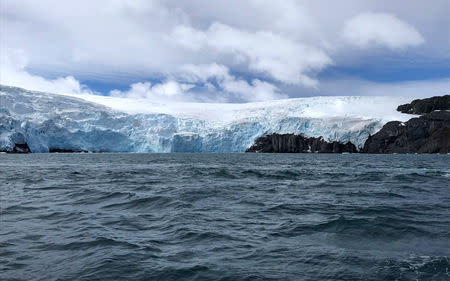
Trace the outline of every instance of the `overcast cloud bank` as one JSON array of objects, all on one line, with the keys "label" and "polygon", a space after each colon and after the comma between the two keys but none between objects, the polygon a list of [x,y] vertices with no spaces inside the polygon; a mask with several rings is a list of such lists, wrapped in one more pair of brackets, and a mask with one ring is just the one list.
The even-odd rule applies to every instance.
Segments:
[{"label": "overcast cloud bank", "polygon": [[[397,56],[403,60],[449,61],[450,46],[448,41],[450,21],[447,16],[450,6],[449,1],[399,1],[389,4],[378,1],[262,1],[258,0],[240,1],[150,1],[49,1],[6,0],[1,2],[1,45],[0,83],[36,90],[66,94],[99,94],[91,86],[97,81],[107,84],[129,84],[128,89],[111,89],[100,94],[165,102],[178,101],[235,102],[260,101],[310,95],[342,95],[351,94],[366,95],[434,95],[436,91],[449,89],[449,79],[431,79],[420,81],[399,81],[387,83],[376,83],[356,77],[335,78],[318,78],[325,69],[352,67],[361,63],[372,64],[383,63],[384,57]],[[420,85],[424,92],[420,94],[410,85]],[[355,88],[361,91],[354,93]]]}]

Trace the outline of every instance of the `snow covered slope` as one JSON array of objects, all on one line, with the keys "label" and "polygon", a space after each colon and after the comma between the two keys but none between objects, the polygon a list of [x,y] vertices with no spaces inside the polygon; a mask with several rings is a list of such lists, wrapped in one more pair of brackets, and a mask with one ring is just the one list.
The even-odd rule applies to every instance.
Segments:
[{"label": "snow covered slope", "polygon": [[32,152],[46,152],[53,149],[123,152],[243,152],[257,137],[272,133],[293,133],[316,137],[321,136],[328,140],[351,141],[358,146],[362,145],[369,135],[377,131],[387,122],[391,120],[405,121],[412,116],[396,112],[396,107],[400,104],[409,102],[410,98],[386,97],[322,97],[291,99],[257,103],[235,104],[177,103],[171,104],[157,104],[146,101],[96,96],[80,96],[74,97],[29,91],[20,88],[0,86],[0,150],[10,150],[14,145],[13,136],[17,137],[18,133],[24,136]]}]

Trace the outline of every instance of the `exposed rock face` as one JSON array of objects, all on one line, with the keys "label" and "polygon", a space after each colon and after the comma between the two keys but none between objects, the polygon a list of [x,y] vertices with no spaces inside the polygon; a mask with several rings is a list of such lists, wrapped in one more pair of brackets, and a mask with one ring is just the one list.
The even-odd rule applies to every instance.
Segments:
[{"label": "exposed rock face", "polygon": [[[447,111],[450,107],[448,103],[448,96],[444,96],[443,99],[434,98],[422,100],[417,100],[410,104],[398,108],[401,110],[407,110],[415,113],[426,112],[435,107],[443,108],[438,111],[434,111],[418,118],[413,118],[404,123],[393,121],[388,123],[378,132],[368,138],[361,152],[370,153],[450,153],[450,111]],[[447,106],[442,105],[441,101],[447,102]],[[423,101],[428,100],[428,104]]]},{"label": "exposed rock face", "polygon": [[[424,115],[416,118],[413,118],[406,122],[393,121],[385,124],[381,130],[368,138],[360,152],[369,153],[450,153],[450,95],[445,96],[428,98],[429,99],[415,100],[409,104],[399,106],[397,110],[406,113]],[[248,152],[300,153],[314,152],[323,153],[330,153],[357,152],[356,147],[350,142],[344,144],[336,142],[327,142],[322,137],[318,138],[307,138],[301,135],[287,134],[274,134],[258,138],[252,146],[245,151]]]},{"label": "exposed rock face", "polygon": [[450,95],[446,95],[442,96],[438,96],[424,99],[417,99],[412,101],[411,103],[398,106],[397,110],[403,113],[414,114],[418,114],[420,115],[430,113],[437,110],[450,110]]},{"label": "exposed rock face", "polygon": [[245,151],[248,152],[282,153],[315,153],[313,152],[322,153],[341,153],[345,152],[354,153],[358,152],[357,151],[355,146],[350,141],[345,144],[334,141],[335,142],[327,142],[322,137],[316,138],[313,137],[307,138],[301,135],[287,134],[272,134],[258,138],[252,146]]}]

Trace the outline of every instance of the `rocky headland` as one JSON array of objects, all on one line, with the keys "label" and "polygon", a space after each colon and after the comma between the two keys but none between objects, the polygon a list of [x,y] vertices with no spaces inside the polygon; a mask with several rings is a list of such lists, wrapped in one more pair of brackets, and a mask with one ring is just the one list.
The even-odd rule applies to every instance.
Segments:
[{"label": "rocky headland", "polygon": [[285,134],[272,134],[258,138],[251,147],[245,152],[289,153],[354,153],[358,152],[375,154],[380,153],[450,153],[450,95],[442,96],[415,100],[408,104],[398,106],[397,110],[403,113],[422,115],[411,119],[406,122],[392,121],[385,124],[380,131],[369,137],[362,148],[358,151],[352,143],[327,142],[322,137],[316,138],[308,138],[301,135]]},{"label": "rocky headland", "polygon": [[361,152],[368,153],[450,153],[450,94],[444,96],[415,100],[408,104],[400,105],[397,110],[404,113],[422,115],[411,119],[406,122],[392,121],[384,125],[381,130],[367,139]]},{"label": "rocky headland", "polygon": [[435,111],[446,111],[450,110],[450,95],[446,95],[442,96],[438,96],[429,98],[421,99],[417,99],[408,104],[404,104],[397,107],[397,111],[404,113],[411,114],[416,114],[421,115],[431,113]]}]

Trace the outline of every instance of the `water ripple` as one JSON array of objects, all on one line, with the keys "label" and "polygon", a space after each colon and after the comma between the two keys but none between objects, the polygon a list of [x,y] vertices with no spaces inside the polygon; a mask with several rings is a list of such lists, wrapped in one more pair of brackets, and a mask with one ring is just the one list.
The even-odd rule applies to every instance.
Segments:
[{"label": "water ripple", "polygon": [[241,154],[32,154],[28,155],[0,155],[0,280],[391,280],[450,280],[450,214],[449,155],[349,155]]}]

